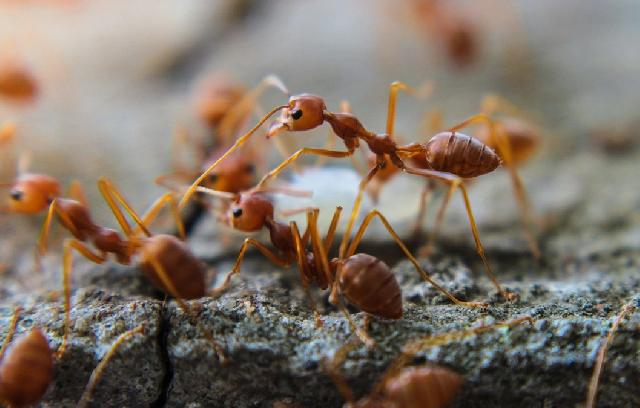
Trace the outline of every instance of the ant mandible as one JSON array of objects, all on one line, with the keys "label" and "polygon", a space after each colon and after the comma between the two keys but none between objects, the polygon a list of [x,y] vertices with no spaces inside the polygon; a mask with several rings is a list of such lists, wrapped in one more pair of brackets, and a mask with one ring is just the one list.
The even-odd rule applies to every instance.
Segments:
[{"label": "ant mandible", "polygon": [[[355,252],[371,221],[377,216],[424,280],[431,284],[456,304],[469,307],[486,307],[486,303],[461,301],[433,280],[423,269],[404,244],[385,217],[377,210],[372,211],[364,218],[352,241],[343,243],[347,249],[339,258],[330,259],[328,253],[331,247],[343,208],[337,207],[334,213],[326,237],[322,240],[318,227],[319,209],[307,209],[307,228],[301,236],[296,222],[292,221],[288,224],[275,220],[273,204],[264,195],[264,191],[258,189],[235,195],[210,190],[200,186],[197,190],[232,201],[227,214],[228,223],[234,228],[246,232],[252,232],[267,229],[277,253],[253,238],[246,238],[232,270],[221,284],[211,292],[218,294],[229,288],[231,278],[240,271],[242,261],[249,246],[254,246],[273,263],[282,267],[290,267],[296,260],[305,291],[316,316],[316,322],[320,325],[318,314],[308,288],[310,284],[315,282],[321,290],[331,288],[330,301],[339,307],[360,339],[368,345],[374,345],[373,341],[365,332],[356,327],[338,295],[343,295],[349,302],[370,315],[393,319],[400,319],[403,315],[401,290],[391,270],[383,261],[369,254]],[[312,250],[306,249],[310,243]]]},{"label": "ant mandible", "polygon": [[[41,401],[54,377],[54,360],[61,359],[61,354],[52,352],[46,336],[40,328],[33,328],[12,342],[16,330],[21,310],[20,306],[15,308],[9,329],[0,351],[0,403],[12,408],[18,408],[31,406]],[[113,357],[118,348],[129,338],[144,331],[144,326],[139,326],[121,334],[112,345],[93,372],[83,394],[78,406],[83,408],[89,400],[92,392],[101,377],[106,365]]]},{"label": "ant mandible", "polygon": [[443,345],[499,328],[506,327],[511,328],[526,321],[531,323],[532,319],[527,316],[513,320],[461,331],[455,331],[427,337],[423,339],[411,341],[404,346],[400,356],[393,361],[368,395],[356,401],[352,391],[339,370],[340,366],[344,363],[348,354],[357,345],[352,342],[340,348],[334,355],[331,361],[325,360],[323,365],[347,403],[343,407],[348,408],[390,407],[399,408],[441,408],[447,406],[457,395],[465,379],[459,374],[448,368],[430,363],[422,366],[406,367],[419,351],[429,348]]},{"label": "ant mandible", "polygon": [[[76,251],[92,262],[100,264],[106,261],[108,254],[114,254],[118,263],[127,265],[131,263],[133,256],[139,255],[138,266],[156,288],[175,298],[181,308],[195,321],[196,317],[184,300],[200,298],[206,295],[205,277],[207,273],[207,267],[198,260],[185,244],[174,236],[165,234],[152,235],[147,227],[156,218],[163,206],[170,205],[179,230],[184,233],[172,193],[166,193],[153,204],[143,217],[139,217],[115,186],[107,179],[103,178],[98,181],[98,188],[124,233],[124,239],[114,230],[94,224],[86,203],[72,199],[56,198],[51,204],[38,241],[38,254],[45,254],[48,233],[55,214],[62,225],[76,238],[65,240],[63,254],[63,284],[65,296],[65,332],[61,352],[66,350],[70,329],[72,254]],[[197,325],[214,348],[220,359],[224,361],[224,355],[221,347],[205,329],[196,321]],[[135,229],[131,227],[119,205],[130,215],[137,225]],[[92,250],[86,243],[92,244],[97,251]]]},{"label": "ant mandible", "polygon": [[[453,131],[435,137],[425,144],[414,143],[407,145],[398,145],[392,138],[393,132],[396,102],[398,90],[412,89],[402,82],[393,82],[390,87],[386,134],[378,134],[368,131],[353,114],[331,112],[327,110],[323,99],[317,95],[303,94],[292,96],[287,104],[274,108],[257,123],[249,132],[237,139],[235,143],[194,182],[184,195],[178,207],[184,207],[199,185],[224,159],[241,146],[275,113],[282,111],[281,116],[270,128],[267,137],[272,137],[283,130],[294,131],[307,131],[328,122],[337,136],[343,140],[348,151],[341,151],[313,148],[304,148],[300,149],[263,177],[258,184],[258,189],[302,155],[307,154],[337,158],[351,157],[362,140],[376,156],[376,164],[369,171],[360,184],[358,194],[344,236],[349,237],[358,214],[364,192],[371,179],[383,168],[390,163],[404,172],[440,181],[450,186],[448,196],[452,196],[457,189],[461,191],[477,252],[481,258],[486,272],[499,292],[505,299],[512,300],[516,296],[504,290],[493,273],[480,240],[463,177],[475,177],[492,171],[500,164],[500,160],[493,150],[469,136]],[[425,169],[407,166],[401,158],[425,157],[431,166]],[[344,255],[347,240],[343,240],[343,244],[340,249],[340,256]],[[444,149],[449,144],[455,145],[457,149]],[[448,143],[442,143],[447,137]]]}]

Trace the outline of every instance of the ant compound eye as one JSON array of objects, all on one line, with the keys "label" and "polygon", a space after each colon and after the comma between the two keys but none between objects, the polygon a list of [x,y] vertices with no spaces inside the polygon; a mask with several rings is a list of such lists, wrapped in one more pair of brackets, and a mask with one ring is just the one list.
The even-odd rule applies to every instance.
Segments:
[{"label": "ant compound eye", "polygon": [[13,190],[10,192],[10,196],[13,200],[18,201],[22,199],[24,194],[23,193],[22,191],[18,190]]},{"label": "ant compound eye", "polygon": [[296,120],[300,119],[303,115],[303,114],[302,110],[298,109],[291,112],[291,117],[295,120]]},{"label": "ant compound eye", "polygon": [[241,208],[236,208],[234,209],[233,209],[232,213],[235,218],[241,217],[243,212]]},{"label": "ant compound eye", "polygon": [[213,183],[215,183],[216,182],[218,178],[218,174],[210,174],[208,177],[209,181]]},{"label": "ant compound eye", "polygon": [[256,172],[256,168],[254,164],[248,164],[247,166],[246,164],[245,171],[248,173],[254,173]]}]

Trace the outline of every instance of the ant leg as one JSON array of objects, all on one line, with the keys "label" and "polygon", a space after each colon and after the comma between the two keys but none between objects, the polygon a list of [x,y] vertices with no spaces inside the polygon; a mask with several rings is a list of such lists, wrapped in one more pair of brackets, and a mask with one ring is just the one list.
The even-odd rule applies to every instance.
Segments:
[{"label": "ant leg", "polygon": [[[186,233],[177,205],[174,195],[171,193],[165,193],[152,204],[142,217],[142,224],[149,227],[157,217],[160,211],[164,206],[169,205],[171,211],[178,229],[179,236],[182,240],[186,239]],[[134,235],[138,234],[141,229],[138,225],[133,231]]]},{"label": "ant leg", "polygon": [[239,130],[241,122],[248,118],[251,110],[256,104],[261,95],[269,88],[276,88],[289,97],[290,93],[280,78],[274,75],[270,75],[263,78],[253,90],[247,92],[222,119],[219,127],[219,131],[222,141],[229,142],[235,131]]},{"label": "ant leg", "polygon": [[431,202],[432,195],[435,185],[432,180],[427,180],[422,190],[420,198],[420,203],[418,212],[412,234],[415,239],[419,239],[422,234],[422,230],[429,203]]},{"label": "ant leg", "polygon": [[427,272],[422,268],[417,260],[411,253],[402,241],[390,224],[386,217],[377,210],[372,210],[365,218],[360,226],[343,259],[346,259],[354,254],[365,232],[373,218],[377,216],[383,224],[391,236],[396,242],[403,252],[414,266],[424,280],[429,283],[446,296],[454,303],[461,306],[470,307],[476,307],[485,308],[488,304],[481,302],[473,302],[463,301],[459,299],[452,294],[433,280]]},{"label": "ant leg", "polygon": [[296,161],[302,154],[310,154],[335,158],[340,158],[352,156],[354,152],[348,151],[337,151],[313,148],[302,148],[283,161],[283,162],[264,176],[257,185],[256,188],[261,188],[270,179],[275,177],[285,168],[290,164]]},{"label": "ant leg", "polygon": [[[310,272],[307,267],[305,246],[306,248],[306,241],[304,244],[300,237],[300,233],[295,221],[291,221],[290,226],[291,232],[294,243],[296,254],[296,258],[303,288],[306,296],[308,298],[310,306],[313,312],[317,328],[322,327],[323,324],[315,302],[309,289],[310,277]],[[311,230],[309,224],[305,233],[305,237],[308,237],[307,233]]]},{"label": "ant leg", "polygon": [[0,127],[0,145],[4,145],[6,143],[12,142],[15,138],[17,127],[15,123],[10,121],[4,121]]},{"label": "ant leg", "polygon": [[165,288],[167,288],[168,292],[176,301],[185,314],[189,316],[191,323],[196,325],[198,329],[202,332],[206,339],[211,345],[220,359],[221,363],[225,364],[226,360],[223,348],[219,344],[207,330],[199,323],[197,314],[190,308],[184,300],[180,297],[178,292],[162,264],[155,257],[149,257],[147,259],[153,267],[156,274]]},{"label": "ant leg", "polygon": [[335,303],[345,316],[351,328],[362,342],[370,349],[376,347],[376,343],[374,339],[370,337],[368,333],[363,329],[355,324],[349,312],[343,302],[338,298]]},{"label": "ant leg", "polygon": [[65,299],[65,326],[63,340],[56,354],[57,358],[60,359],[66,351],[71,327],[71,286],[72,260],[73,250],[75,250],[89,260],[97,264],[103,263],[106,259],[103,255],[92,252],[84,243],[76,239],[67,239],[64,244],[63,255],[63,287]]},{"label": "ant leg", "polygon": [[46,253],[48,237],[54,214],[59,217],[66,228],[75,236],[80,235],[74,224],[67,213],[61,210],[56,199],[54,199],[49,206],[40,234],[36,250],[36,260],[39,265],[40,263],[40,258]]},{"label": "ant leg", "polygon": [[610,329],[605,340],[601,345],[598,354],[596,362],[589,384],[587,399],[585,406],[587,408],[592,408],[596,406],[596,399],[599,380],[604,362],[606,357],[606,354],[613,340],[613,338],[620,324],[629,312],[635,308],[635,302],[633,301],[624,305]]},{"label": "ant leg", "polygon": [[389,366],[379,383],[374,392],[379,391],[379,388],[385,384],[387,380],[394,376],[408,363],[413,359],[416,354],[422,350],[443,345],[462,340],[468,337],[476,335],[501,328],[511,328],[526,322],[533,326],[533,320],[530,316],[525,316],[508,321],[464,330],[448,332],[436,335],[428,336],[424,338],[410,341],[403,347],[400,354]]},{"label": "ant leg", "polygon": [[246,238],[240,250],[234,266],[232,270],[225,278],[223,283],[209,292],[212,297],[217,297],[222,293],[227,290],[230,285],[230,281],[233,276],[240,273],[241,266],[245,253],[251,244],[255,247],[267,258],[273,263],[282,267],[287,267],[291,264],[286,260],[281,258],[266,246],[253,238]]},{"label": "ant leg", "polygon": [[433,84],[431,81],[427,81],[421,85],[417,90],[399,81],[395,81],[390,84],[389,91],[389,97],[387,113],[386,134],[393,138],[397,96],[398,91],[402,90],[421,99],[425,98],[433,91]]},{"label": "ant leg", "polygon": [[535,259],[539,259],[541,255],[539,247],[532,229],[531,215],[532,211],[530,202],[524,186],[512,158],[512,151],[509,140],[506,136],[502,127],[485,114],[478,114],[470,117],[459,124],[449,129],[450,132],[455,132],[472,124],[480,122],[484,123],[488,126],[491,139],[497,148],[500,157],[504,159],[505,166],[509,173],[511,180],[512,186],[520,214],[520,216],[524,229],[524,233],[530,249]]},{"label": "ant leg", "polygon": [[464,203],[476,247],[476,250],[484,265],[485,271],[502,297],[508,300],[514,300],[518,296],[504,290],[496,278],[486,257],[483,245],[482,245],[477,227],[466,188],[462,180],[458,177],[449,173],[425,169],[418,169],[406,167],[402,170],[410,174],[417,175],[442,181],[450,185],[451,191],[455,191],[455,189],[460,189]]},{"label": "ant leg", "polygon": [[115,341],[91,374],[89,381],[77,405],[78,408],[84,408],[90,403],[94,389],[101,378],[108,362],[112,360],[119,347],[127,340],[137,334],[144,334],[144,326],[140,324],[140,326],[122,333]]},{"label": "ant leg", "polygon": [[11,321],[10,326],[4,340],[1,348],[0,349],[0,361],[2,361],[7,348],[11,342],[15,333],[21,312],[22,312],[22,307],[16,305]]},{"label": "ant leg", "polygon": [[151,234],[139,218],[133,211],[115,188],[110,181],[105,178],[98,179],[98,187],[105,201],[111,210],[114,216],[120,225],[122,230],[127,237],[132,237],[132,230],[123,213],[116,202],[117,199],[132,215],[134,219],[145,233],[147,236],[151,236]]},{"label": "ant leg", "polygon": [[324,241],[325,252],[329,252],[332,245],[335,234],[340,216],[343,208],[341,206],[337,206],[335,210],[329,227]]},{"label": "ant leg", "polygon": [[375,166],[371,168],[366,176],[361,180],[358,191],[347,226],[344,232],[342,241],[339,250],[339,255],[340,259],[344,259],[344,254],[348,245],[352,230],[359,212],[364,193],[369,182],[370,182],[380,169],[383,162],[378,162]]},{"label": "ant leg", "polygon": [[419,249],[419,255],[421,256],[428,257],[433,247],[435,241],[438,235],[444,220],[446,210],[457,188],[457,184],[452,184],[443,199],[439,209],[437,213],[435,222],[433,227],[429,235],[427,242],[423,247]]},{"label": "ant leg", "polygon": [[355,349],[359,344],[357,341],[351,341],[338,349],[334,354],[330,362],[326,357],[324,357],[322,363],[323,368],[328,374],[349,406],[352,406],[355,401],[354,395],[345,378],[340,372],[339,367],[345,362],[348,353]]},{"label": "ant leg", "polygon": [[195,180],[185,193],[179,204],[179,209],[183,209],[186,205],[191,197],[195,192],[200,183],[202,183],[213,171],[220,163],[241,146],[274,114],[283,109],[288,107],[288,105],[282,105],[273,109],[262,118],[249,132],[238,138],[234,144]]}]

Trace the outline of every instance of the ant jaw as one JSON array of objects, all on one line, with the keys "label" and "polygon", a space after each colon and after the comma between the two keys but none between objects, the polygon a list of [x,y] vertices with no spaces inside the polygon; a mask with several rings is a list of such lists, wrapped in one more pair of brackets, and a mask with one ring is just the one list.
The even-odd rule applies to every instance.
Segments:
[{"label": "ant jaw", "polygon": [[290,125],[287,120],[283,117],[282,117],[272,124],[268,131],[265,138],[269,139],[284,131],[289,131],[290,129]]}]

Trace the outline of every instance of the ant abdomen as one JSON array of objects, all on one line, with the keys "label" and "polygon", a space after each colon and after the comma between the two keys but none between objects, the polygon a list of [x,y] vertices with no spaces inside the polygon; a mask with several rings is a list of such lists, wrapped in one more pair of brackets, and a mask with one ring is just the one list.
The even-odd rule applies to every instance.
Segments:
[{"label": "ant abdomen", "polygon": [[[184,243],[174,236],[161,234],[153,236],[147,239],[141,249],[141,259],[140,266],[146,275],[156,287],[162,291],[184,299],[196,299],[205,296],[205,282],[206,268],[204,264],[196,258]],[[154,261],[164,269],[177,293],[173,293],[165,286],[155,270],[153,263]]]},{"label": "ant abdomen", "polygon": [[367,254],[360,253],[347,258],[342,264],[342,269],[338,279],[341,290],[345,297],[353,304],[363,311],[376,316],[393,319],[400,319],[403,313],[402,304],[402,293],[399,285],[389,266],[379,259]]},{"label": "ant abdomen", "polygon": [[455,397],[463,383],[463,377],[451,370],[447,368],[439,366],[418,367],[406,368],[399,374],[385,384],[385,395],[387,400],[393,402],[394,406],[406,408],[439,408],[447,406]]},{"label": "ant abdomen", "polygon": [[17,407],[31,406],[41,400],[53,378],[53,356],[46,337],[40,329],[33,329],[15,341],[0,364],[0,401],[8,406]]},{"label": "ant abdomen", "polygon": [[457,132],[441,132],[432,137],[424,146],[426,157],[432,170],[452,173],[463,178],[473,178],[493,171],[500,165],[501,159],[494,150],[479,140],[470,136]]}]

